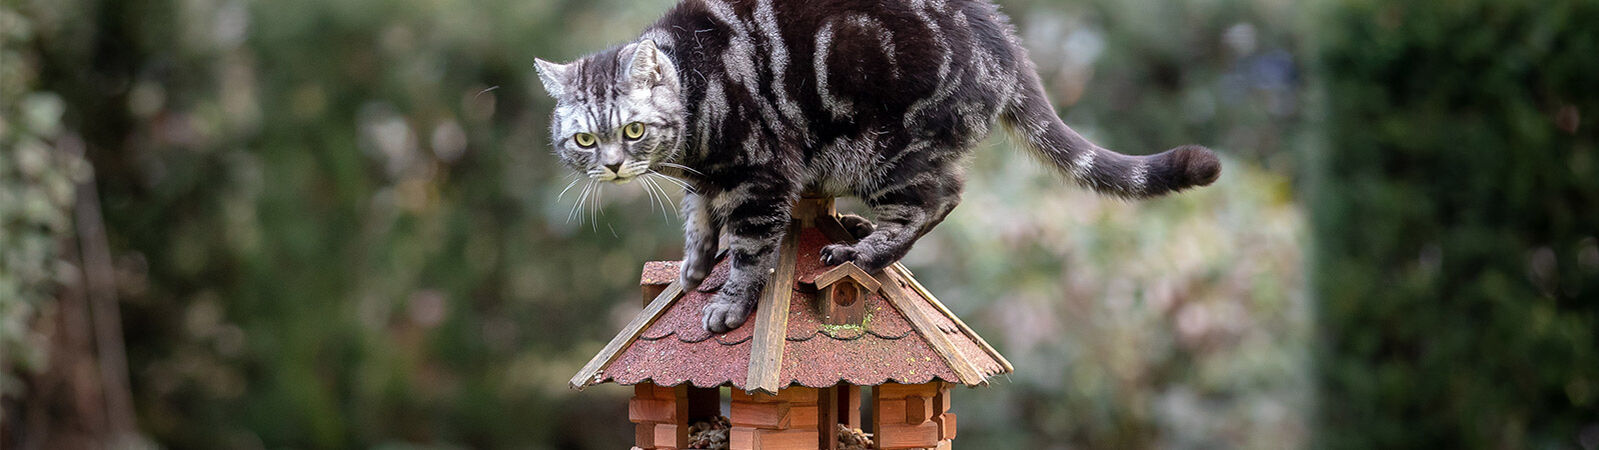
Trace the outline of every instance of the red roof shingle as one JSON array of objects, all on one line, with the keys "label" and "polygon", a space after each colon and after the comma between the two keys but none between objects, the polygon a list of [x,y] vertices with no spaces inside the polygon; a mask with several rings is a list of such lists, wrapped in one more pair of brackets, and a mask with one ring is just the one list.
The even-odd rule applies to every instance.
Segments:
[{"label": "red roof shingle", "polygon": [[[884,289],[865,297],[866,318],[861,325],[836,326],[822,324],[813,305],[817,294],[813,280],[831,267],[821,264],[820,249],[834,241],[816,227],[800,228],[793,254],[783,254],[781,258],[795,258],[793,279],[772,281],[791,290],[777,386],[828,387],[842,381],[857,385],[878,385],[886,382],[919,383],[937,380],[974,385],[984,383],[989,376],[1011,372],[1007,361],[957,320],[924,291],[908,282],[909,272],[897,267],[873,275],[884,284]],[[703,330],[700,312],[727,278],[730,262],[722,258],[698,290],[655,300],[670,302],[647,309],[630,325],[643,327],[634,332],[626,330],[573,379],[575,389],[609,381],[630,385],[647,381],[664,387],[687,383],[700,387],[731,386],[752,391],[760,386],[744,386],[751,376],[752,337],[760,326],[755,313],[741,327],[719,336]],[[646,285],[676,283],[678,262],[647,262],[640,282]],[[886,298],[886,289],[898,289],[902,305],[908,301],[914,311],[902,311]],[[923,316],[929,330],[922,331],[906,314]],[[817,221],[835,219],[826,215]],[[943,336],[926,336],[927,331]]]}]

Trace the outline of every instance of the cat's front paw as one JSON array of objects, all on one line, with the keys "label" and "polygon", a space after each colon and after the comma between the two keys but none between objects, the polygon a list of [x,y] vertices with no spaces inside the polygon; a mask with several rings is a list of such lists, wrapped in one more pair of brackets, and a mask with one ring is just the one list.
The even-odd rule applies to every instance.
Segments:
[{"label": "cat's front paw", "polygon": [[853,245],[841,244],[831,244],[822,248],[821,253],[821,260],[825,265],[832,266],[854,261],[860,256],[858,251]]},{"label": "cat's front paw", "polygon": [[717,294],[702,310],[702,324],[707,331],[714,333],[724,333],[737,328],[745,322],[752,311],[755,302],[753,298],[738,298],[724,291]]},{"label": "cat's front paw", "polygon": [[704,262],[706,258],[689,258],[684,261],[680,270],[680,283],[684,292],[691,292],[697,289],[708,275],[711,269],[711,264]]}]

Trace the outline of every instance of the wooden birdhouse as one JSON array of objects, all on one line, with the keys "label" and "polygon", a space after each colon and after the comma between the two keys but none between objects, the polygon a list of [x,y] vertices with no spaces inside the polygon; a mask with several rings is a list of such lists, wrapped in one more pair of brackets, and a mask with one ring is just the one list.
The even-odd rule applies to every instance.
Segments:
[{"label": "wooden birdhouse", "polygon": [[699,313],[726,280],[730,264],[724,257],[698,289],[686,293],[677,283],[678,261],[646,263],[642,280],[646,307],[571,380],[574,389],[607,382],[635,386],[628,410],[635,427],[635,449],[683,449],[708,447],[707,439],[725,439],[730,449],[883,449],[952,448],[957,418],[951,411],[951,389],[956,385],[979,386],[995,375],[1012,372],[1011,365],[897,264],[871,274],[851,263],[826,267],[819,259],[822,246],[855,240],[838,221],[829,198],[800,199],[780,250],[779,265],[750,318],[741,327],[720,335],[703,330]]},{"label": "wooden birdhouse", "polygon": [[817,289],[816,304],[821,321],[830,325],[860,325],[865,318],[865,298],[880,289],[880,283],[852,262],[846,262],[816,276],[813,285]]}]

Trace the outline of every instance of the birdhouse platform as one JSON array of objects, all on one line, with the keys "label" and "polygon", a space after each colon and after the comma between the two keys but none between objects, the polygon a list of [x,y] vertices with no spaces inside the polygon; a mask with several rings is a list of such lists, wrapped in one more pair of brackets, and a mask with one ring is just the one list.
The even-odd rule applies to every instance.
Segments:
[{"label": "birdhouse platform", "polygon": [[[700,313],[726,280],[732,262],[722,257],[699,288],[686,293],[678,283],[679,261],[646,262],[641,282],[647,306],[571,380],[574,389],[610,382],[636,387],[628,412],[636,427],[636,449],[690,449],[689,426],[726,415],[730,449],[835,449],[847,447],[836,431],[869,430],[878,449],[950,448],[955,434],[955,415],[950,412],[950,390],[954,385],[980,386],[993,376],[1011,372],[1013,367],[898,264],[870,274],[851,263],[827,267],[820,259],[820,249],[829,244],[856,240],[839,221],[831,198],[800,199],[780,249],[779,264],[750,318],[741,327],[720,335],[704,331]],[[869,403],[871,414],[862,424],[862,401]],[[728,388],[728,404],[723,405],[723,388]],[[869,398],[862,399],[862,387],[869,389]]]}]

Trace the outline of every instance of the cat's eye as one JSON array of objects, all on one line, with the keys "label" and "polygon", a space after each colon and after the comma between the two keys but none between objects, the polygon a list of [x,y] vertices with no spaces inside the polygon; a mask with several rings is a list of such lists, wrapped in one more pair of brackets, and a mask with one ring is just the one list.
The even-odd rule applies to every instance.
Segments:
[{"label": "cat's eye", "polygon": [[578,133],[572,136],[574,141],[579,147],[588,148],[595,146],[597,142],[597,138],[593,134],[587,133]]},{"label": "cat's eye", "polygon": [[645,125],[639,122],[634,122],[626,125],[623,130],[624,136],[628,139],[638,139],[643,136],[645,129]]}]

